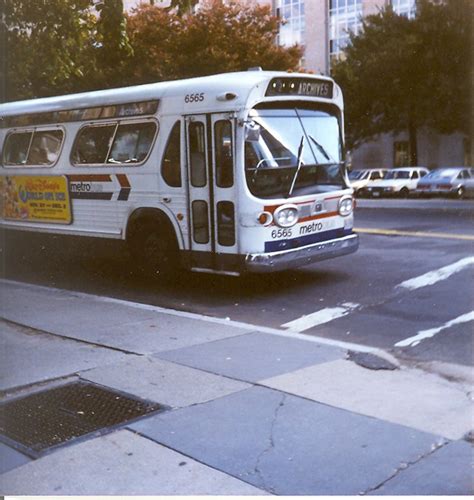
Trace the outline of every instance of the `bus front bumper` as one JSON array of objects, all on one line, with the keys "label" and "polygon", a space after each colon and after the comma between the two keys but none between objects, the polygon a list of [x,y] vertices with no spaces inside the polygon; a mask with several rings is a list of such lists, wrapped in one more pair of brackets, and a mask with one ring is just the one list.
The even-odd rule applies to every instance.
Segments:
[{"label": "bus front bumper", "polygon": [[260,273],[270,272],[294,268],[355,252],[358,248],[359,244],[359,238],[357,234],[352,234],[347,236],[314,244],[299,248],[270,253],[248,254],[245,259],[245,267],[246,271]]}]

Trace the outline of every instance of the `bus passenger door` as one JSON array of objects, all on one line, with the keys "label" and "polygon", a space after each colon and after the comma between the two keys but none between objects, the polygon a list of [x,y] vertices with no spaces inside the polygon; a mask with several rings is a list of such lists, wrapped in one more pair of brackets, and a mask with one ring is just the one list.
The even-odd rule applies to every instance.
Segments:
[{"label": "bus passenger door", "polygon": [[210,148],[206,115],[195,115],[186,117],[187,170],[188,177],[189,228],[189,246],[191,253],[191,269],[211,269],[213,264],[213,235],[211,229],[211,205],[209,167],[211,161]]},{"label": "bus passenger door", "polygon": [[234,153],[235,149],[234,138],[234,120],[227,114],[214,114],[210,115],[194,115],[186,118],[186,129],[190,225],[189,232],[192,268],[227,271],[233,271],[236,267],[236,216],[234,186]]}]

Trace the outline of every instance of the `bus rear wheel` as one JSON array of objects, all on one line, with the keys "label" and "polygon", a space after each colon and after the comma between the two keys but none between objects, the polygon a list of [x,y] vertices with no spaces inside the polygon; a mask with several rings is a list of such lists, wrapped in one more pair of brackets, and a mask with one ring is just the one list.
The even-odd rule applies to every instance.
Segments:
[{"label": "bus rear wheel", "polygon": [[141,273],[147,276],[162,278],[166,278],[172,275],[179,267],[179,249],[174,235],[170,229],[162,226],[159,222],[153,221],[147,221],[140,224],[132,233],[129,244],[130,251],[135,261],[134,263]]}]

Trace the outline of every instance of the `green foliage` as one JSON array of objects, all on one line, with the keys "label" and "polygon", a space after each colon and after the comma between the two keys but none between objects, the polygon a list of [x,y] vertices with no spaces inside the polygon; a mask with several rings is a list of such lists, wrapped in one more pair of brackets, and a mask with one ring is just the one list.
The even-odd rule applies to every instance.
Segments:
[{"label": "green foliage", "polygon": [[143,3],[128,16],[124,16],[122,0],[103,0],[98,3],[91,0],[6,0],[7,56],[7,100],[13,100],[69,93],[240,70],[253,66],[261,66],[265,69],[297,69],[302,52],[299,47],[283,48],[275,44],[279,20],[271,14],[270,8],[254,4],[242,5],[231,2],[224,6],[222,1],[212,1],[201,7],[195,15],[185,15],[195,0],[175,0],[169,9]]},{"label": "green foliage", "polygon": [[90,66],[90,34],[94,19],[90,11],[92,0],[6,0],[4,6],[4,17],[6,32],[4,53],[6,69],[6,80],[5,84],[6,98],[12,100],[72,92],[82,90],[85,76]]},{"label": "green foliage", "polygon": [[447,0],[443,2],[419,0],[417,14],[414,19],[396,15],[389,7],[378,15],[365,18],[361,34],[352,36],[344,58],[333,65],[332,75],[342,87],[345,97],[348,146],[353,147],[381,133],[408,130],[412,147],[412,163],[416,162],[416,130],[423,126],[429,126],[442,133],[450,133],[457,130],[468,132],[470,104],[470,26],[472,10],[470,0]]},{"label": "green foliage", "polygon": [[123,71],[128,58],[133,55],[133,50],[130,44],[127,31],[127,23],[123,7],[123,0],[102,0],[94,6],[100,15],[97,25],[96,55],[98,67],[102,68],[98,82],[104,85],[115,83],[117,76]]}]

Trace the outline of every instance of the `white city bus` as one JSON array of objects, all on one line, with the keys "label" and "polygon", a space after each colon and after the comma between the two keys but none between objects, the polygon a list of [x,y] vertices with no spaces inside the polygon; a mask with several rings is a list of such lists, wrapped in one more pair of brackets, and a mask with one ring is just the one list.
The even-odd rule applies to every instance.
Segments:
[{"label": "white city bus", "polygon": [[166,271],[178,265],[187,269],[226,274],[240,274],[246,271],[265,272],[295,267],[353,252],[358,248],[358,237],[353,231],[353,200],[343,161],[343,103],[341,90],[332,79],[324,76],[254,70],[206,77],[2,104],[0,108],[0,143],[2,148],[0,226],[12,229],[122,239],[126,240],[136,262],[150,270]]}]

